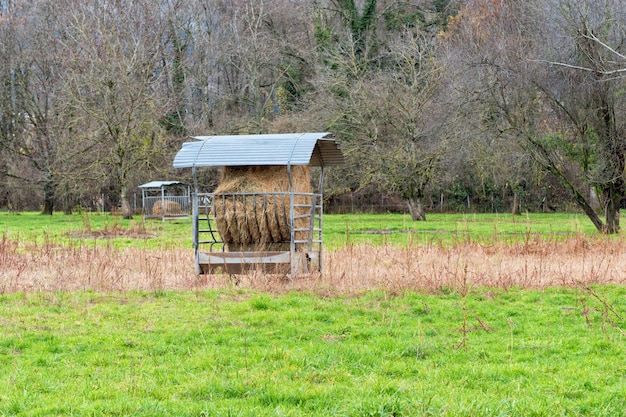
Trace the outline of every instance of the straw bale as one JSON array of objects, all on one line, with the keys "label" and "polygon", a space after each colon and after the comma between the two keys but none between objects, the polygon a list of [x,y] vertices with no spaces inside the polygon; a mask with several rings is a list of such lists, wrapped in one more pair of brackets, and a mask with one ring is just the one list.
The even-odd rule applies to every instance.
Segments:
[{"label": "straw bale", "polygon": [[165,200],[163,201],[159,200],[153,205],[152,210],[152,215],[162,216],[163,214],[168,215],[180,215],[184,214],[182,210],[181,205],[177,202],[169,200]]},{"label": "straw bale", "polygon": [[[254,192],[275,193],[287,193],[290,187],[287,166],[247,166],[245,167],[224,167],[221,180],[215,191],[215,214],[218,231],[231,250],[255,250],[261,248],[265,250],[286,250],[291,239],[290,220],[290,199],[288,194],[279,194],[259,195]],[[305,166],[295,166],[291,167],[294,191],[308,193],[312,192],[309,169]],[[296,228],[305,227],[307,219],[296,219]],[[295,203],[305,203],[307,198],[300,196],[295,196]],[[303,239],[306,233],[298,232],[297,239]],[[301,214],[307,209],[297,208],[296,215]],[[227,193],[242,193],[235,196]]]}]

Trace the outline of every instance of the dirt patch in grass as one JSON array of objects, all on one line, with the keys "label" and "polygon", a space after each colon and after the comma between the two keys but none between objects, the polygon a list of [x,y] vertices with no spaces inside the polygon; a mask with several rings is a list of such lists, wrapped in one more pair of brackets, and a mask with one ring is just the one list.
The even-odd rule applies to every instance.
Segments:
[{"label": "dirt patch in grass", "polygon": [[69,234],[70,237],[76,239],[113,239],[123,237],[133,239],[145,239],[158,237],[155,233],[150,232],[142,225],[137,225],[130,227],[123,227],[119,225],[111,225],[113,226],[108,226],[102,229],[96,229],[86,228]]}]

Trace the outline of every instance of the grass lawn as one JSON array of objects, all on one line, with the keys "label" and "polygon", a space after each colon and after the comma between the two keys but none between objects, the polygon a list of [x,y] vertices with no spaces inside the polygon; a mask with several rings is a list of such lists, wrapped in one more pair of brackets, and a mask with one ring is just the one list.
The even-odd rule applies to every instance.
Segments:
[{"label": "grass lawn", "polygon": [[245,291],[217,291],[101,294],[88,292],[0,295],[0,416],[91,416],[95,415],[188,416],[623,416],[626,409],[626,342],[624,314],[626,310],[626,288],[609,286],[590,289],[511,290],[427,295],[412,293],[391,297],[383,292],[371,292],[358,297],[323,297],[302,293],[275,295]]},{"label": "grass lawn", "polygon": [[163,222],[159,220],[143,220],[141,216],[136,216],[130,220],[123,219],[119,216],[113,216],[108,213],[77,213],[70,215],[55,213],[52,217],[33,212],[22,212],[14,213],[0,212],[0,235],[26,242],[31,242],[41,245],[47,243],[73,245],[95,244],[119,247],[191,247],[191,222],[183,220],[169,221]]},{"label": "grass lawn", "polygon": [[554,213],[533,213],[516,216],[508,214],[428,214],[426,222],[413,222],[408,214],[369,214],[347,215],[324,215],[324,236],[330,247],[337,247],[346,243],[355,244],[365,243],[370,244],[392,243],[397,244],[442,242],[448,244],[470,241],[485,242],[501,241],[506,242],[519,242],[536,235],[565,237],[577,234],[597,234],[596,229],[586,216],[578,214]]},{"label": "grass lawn", "polygon": [[[533,213],[518,216],[507,214],[429,214],[427,222],[413,222],[408,214],[378,214],[324,215],[324,240],[328,250],[351,244],[384,244],[388,243],[401,245],[440,242],[447,244],[470,241],[485,242],[519,242],[536,235],[563,237],[575,235],[596,235],[597,231],[587,217],[581,214],[545,213]],[[72,244],[90,243],[111,245],[119,247],[191,247],[191,223],[183,220],[170,221],[148,220],[144,222],[140,215],[131,220],[125,220],[120,217],[107,214],[87,213],[68,215],[57,213],[51,217],[32,212],[20,213],[0,212],[0,233],[16,239],[41,243],[47,240]]]}]

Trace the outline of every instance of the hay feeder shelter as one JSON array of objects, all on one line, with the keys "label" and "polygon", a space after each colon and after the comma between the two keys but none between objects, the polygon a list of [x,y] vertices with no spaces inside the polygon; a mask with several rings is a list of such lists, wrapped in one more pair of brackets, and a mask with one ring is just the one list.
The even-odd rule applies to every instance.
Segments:
[{"label": "hay feeder shelter", "polygon": [[[174,159],[174,168],[191,168],[194,184],[192,199],[192,234],[195,253],[196,273],[218,273],[239,274],[254,270],[293,276],[322,270],[322,246],[323,184],[325,167],[344,164],[344,156],[329,132],[321,133],[305,133],[192,137],[196,141],[184,143]],[[222,173],[218,186],[211,192],[199,192],[197,169],[204,167],[221,167]],[[316,181],[311,179],[312,173],[318,174]]]},{"label": "hay feeder shelter", "polygon": [[190,185],[177,181],[152,181],[138,186],[142,191],[142,202],[144,219],[160,219],[164,222],[166,220],[185,219],[189,219],[191,206],[190,189]]}]

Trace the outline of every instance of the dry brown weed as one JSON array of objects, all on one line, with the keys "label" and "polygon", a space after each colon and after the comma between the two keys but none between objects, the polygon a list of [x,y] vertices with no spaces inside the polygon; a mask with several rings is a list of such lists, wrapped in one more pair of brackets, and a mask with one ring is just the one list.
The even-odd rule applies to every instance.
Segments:
[{"label": "dry brown weed", "polygon": [[289,279],[284,276],[268,275],[257,273],[233,277],[221,275],[196,276],[194,272],[193,250],[189,249],[120,249],[109,246],[84,246],[28,245],[5,238],[0,239],[0,293],[28,291],[74,291],[78,290],[113,291],[144,290],[246,288],[275,292],[299,290],[331,295],[340,294],[355,294],[374,289],[400,293],[409,290],[436,292],[445,289],[458,289],[477,286],[498,288],[519,287],[529,288],[597,284],[626,284],[626,243],[618,239],[574,237],[563,240],[535,240],[515,245],[500,244],[484,245],[468,242],[449,248],[433,245],[401,248],[389,245],[377,246],[364,245],[350,246],[324,254],[324,273]]}]

